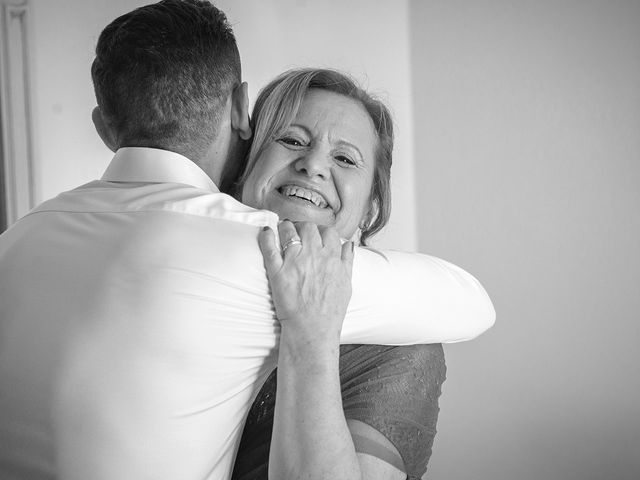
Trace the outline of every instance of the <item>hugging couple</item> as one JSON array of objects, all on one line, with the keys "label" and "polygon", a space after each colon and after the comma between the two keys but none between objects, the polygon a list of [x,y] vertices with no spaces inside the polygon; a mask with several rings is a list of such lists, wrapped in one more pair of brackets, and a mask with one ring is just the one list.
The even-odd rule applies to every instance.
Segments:
[{"label": "hugging couple", "polygon": [[91,72],[98,104],[92,115],[98,134],[115,154],[102,178],[64,193],[36,207],[0,237],[0,476],[4,479],[323,479],[417,479],[424,475],[434,435],[445,362],[440,343],[469,340],[492,326],[496,314],[483,287],[464,270],[432,256],[364,248],[368,239],[385,226],[389,216],[393,128],[388,109],[341,72],[309,68],[287,71],[262,88],[250,118],[235,38],[223,13],[204,0],[166,0],[137,9],[114,20],[100,35]]}]

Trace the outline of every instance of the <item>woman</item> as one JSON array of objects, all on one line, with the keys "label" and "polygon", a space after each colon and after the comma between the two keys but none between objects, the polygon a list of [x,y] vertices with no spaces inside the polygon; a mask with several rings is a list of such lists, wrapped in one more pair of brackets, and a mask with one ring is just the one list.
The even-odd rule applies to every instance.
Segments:
[{"label": "woman", "polygon": [[[277,313],[282,326],[276,394],[276,372],[267,380],[249,415],[234,472],[234,479],[266,478],[272,423],[274,427],[271,457],[294,469],[305,463],[297,473],[333,472],[328,478],[420,478],[425,471],[433,440],[438,409],[437,400],[444,377],[444,359],[440,345],[404,347],[343,346],[338,354],[340,327],[349,298],[351,250],[349,241],[340,246],[336,236],[363,244],[387,223],[390,211],[390,174],[393,133],[391,118],[385,106],[367,94],[346,76],[333,70],[292,70],[275,79],[260,93],[253,114],[254,138],[237,191],[244,204],[278,213],[280,217],[333,228],[316,230],[312,225],[282,222],[279,227],[284,257],[276,252],[275,238],[264,232],[261,241]],[[310,272],[328,275],[314,284],[324,297],[311,289],[305,299],[305,286],[315,280]],[[283,473],[272,470],[270,478],[281,478]],[[306,412],[315,408],[317,423]],[[333,261],[335,269],[325,267]]]}]

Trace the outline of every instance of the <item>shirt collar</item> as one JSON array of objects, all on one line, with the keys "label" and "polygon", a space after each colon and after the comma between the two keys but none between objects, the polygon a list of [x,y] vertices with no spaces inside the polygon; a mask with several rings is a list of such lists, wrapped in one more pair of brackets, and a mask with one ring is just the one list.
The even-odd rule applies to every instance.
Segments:
[{"label": "shirt collar", "polygon": [[214,183],[203,170],[192,161],[180,154],[165,150],[143,147],[126,147],[118,149],[114,157],[102,177],[103,181],[124,182],[157,183],[179,183],[209,190],[215,193],[220,192]]}]

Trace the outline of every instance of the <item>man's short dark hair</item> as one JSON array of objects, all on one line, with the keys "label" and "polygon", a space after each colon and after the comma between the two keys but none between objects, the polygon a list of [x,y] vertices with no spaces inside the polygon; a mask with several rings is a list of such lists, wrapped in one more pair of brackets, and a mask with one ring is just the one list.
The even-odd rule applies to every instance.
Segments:
[{"label": "man's short dark hair", "polygon": [[169,149],[194,156],[201,156],[217,134],[222,111],[229,94],[241,82],[240,59],[234,35],[224,13],[207,1],[197,0],[164,0],[157,3],[141,7],[117,18],[102,31],[96,47],[96,56],[91,69],[97,101],[105,119],[115,131],[117,147],[142,146]]}]

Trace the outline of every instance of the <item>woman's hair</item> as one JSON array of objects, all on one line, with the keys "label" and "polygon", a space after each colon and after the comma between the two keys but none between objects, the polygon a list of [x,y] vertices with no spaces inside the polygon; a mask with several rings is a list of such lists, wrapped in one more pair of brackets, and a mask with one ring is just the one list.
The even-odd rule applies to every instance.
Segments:
[{"label": "woman's hair", "polygon": [[385,105],[364,90],[348,75],[334,70],[326,69],[312,69],[308,68],[287,71],[276,78],[261,90],[255,104],[252,115],[253,140],[248,154],[243,165],[244,171],[239,181],[240,187],[253,169],[257,160],[272,141],[282,135],[294,120],[308,89],[320,89],[346,96],[361,103],[373,121],[378,143],[375,150],[376,154],[373,183],[370,195],[370,206],[368,214],[361,225],[361,244],[366,245],[367,239],[382,229],[388,221],[391,207],[390,172],[392,161],[393,139],[393,128],[391,114]]}]

